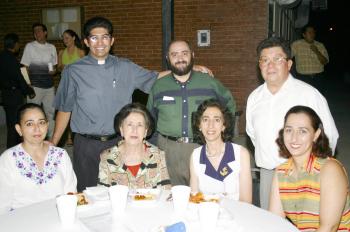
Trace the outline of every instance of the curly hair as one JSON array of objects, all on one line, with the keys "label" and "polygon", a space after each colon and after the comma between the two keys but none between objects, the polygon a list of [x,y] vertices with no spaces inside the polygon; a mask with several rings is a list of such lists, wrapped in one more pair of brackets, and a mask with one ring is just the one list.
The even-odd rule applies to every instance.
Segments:
[{"label": "curly hair", "polygon": [[[332,151],[329,145],[329,140],[324,131],[324,127],[320,118],[314,110],[309,107],[305,106],[293,106],[286,114],[284,120],[284,127],[286,123],[288,117],[292,114],[305,114],[310,120],[312,127],[316,132],[319,128],[321,132],[317,140],[313,144],[312,149],[312,153],[317,157],[324,158],[332,156]],[[279,147],[279,153],[281,157],[286,158],[292,157],[284,143],[284,128],[279,131],[276,142]]]},{"label": "curly hair", "polygon": [[205,144],[205,139],[203,134],[200,130],[200,125],[203,114],[208,108],[213,107],[218,108],[221,112],[222,113],[224,122],[223,123],[225,127],[225,130],[221,133],[221,137],[224,142],[231,142],[233,141],[234,129],[234,118],[232,112],[224,105],[218,100],[216,99],[209,99],[204,101],[199,105],[199,106],[196,112],[193,113],[192,120],[192,126],[194,141],[200,144]]},{"label": "curly hair", "polygon": [[154,129],[154,124],[155,126],[154,120],[150,113],[145,106],[139,103],[131,103],[126,105],[116,114],[116,115],[114,119],[114,128],[117,133],[120,133],[120,127],[126,118],[132,113],[138,113],[144,116],[147,132],[147,137],[151,135]]}]

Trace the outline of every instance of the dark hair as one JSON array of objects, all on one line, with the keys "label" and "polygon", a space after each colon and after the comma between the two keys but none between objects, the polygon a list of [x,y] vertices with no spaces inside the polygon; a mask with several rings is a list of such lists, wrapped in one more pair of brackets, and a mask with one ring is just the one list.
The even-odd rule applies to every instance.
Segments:
[{"label": "dark hair", "polygon": [[107,29],[108,32],[111,36],[113,33],[113,27],[111,22],[107,19],[103,17],[97,16],[96,17],[90,18],[84,25],[84,35],[86,39],[90,34],[91,30],[92,30],[99,27]]},{"label": "dark hair", "polygon": [[224,122],[223,123],[225,127],[225,130],[221,133],[221,137],[224,142],[231,142],[233,141],[234,131],[234,118],[232,112],[228,111],[230,110],[218,100],[216,99],[210,99],[203,101],[199,106],[196,112],[195,111],[192,117],[192,126],[194,141],[195,141],[201,144],[205,144],[205,138],[199,128],[203,114],[208,108],[213,107],[218,108],[221,112],[223,114],[223,118]]},{"label": "dark hair", "polygon": [[76,32],[70,29],[66,29],[68,30],[65,30],[62,34],[66,33],[70,35],[70,36],[75,38],[74,42],[75,46],[81,49],[82,47],[82,45],[79,37]]},{"label": "dark hair", "polygon": [[13,49],[18,41],[19,41],[19,36],[17,34],[13,33],[8,33],[10,34],[6,34],[4,38],[4,48],[7,49]]},{"label": "dark hair", "polygon": [[171,46],[175,43],[179,42],[183,42],[186,43],[189,48],[189,49],[192,54],[193,50],[191,45],[188,41],[184,40],[173,40],[168,44],[166,52],[167,56],[169,55],[169,51]]},{"label": "dark hair", "polygon": [[34,28],[39,26],[42,27],[43,31],[46,32],[47,32],[47,28],[44,24],[37,22],[38,23],[34,23],[32,26],[32,31],[34,31]]},{"label": "dark hair", "polygon": [[120,127],[125,119],[126,118],[132,113],[140,113],[144,117],[147,130],[147,137],[151,135],[153,131],[154,127],[154,120],[150,113],[145,106],[139,103],[132,103],[125,105],[116,115],[114,119],[114,127],[116,132],[120,134]]},{"label": "dark hair", "polygon": [[291,50],[289,42],[280,37],[269,37],[269,38],[262,40],[257,47],[257,56],[259,60],[263,49],[275,47],[281,47],[284,53],[285,53],[288,60],[292,58],[291,55]]},{"label": "dark hair", "polygon": [[29,110],[33,109],[37,109],[43,113],[45,119],[47,120],[47,117],[42,107],[42,106],[39,105],[34,103],[26,103],[18,108],[17,113],[16,123],[19,124],[21,123],[19,122],[23,119],[23,115]]},{"label": "dark hair", "polygon": [[312,29],[316,30],[314,26],[310,24],[305,25],[303,28],[302,26],[301,33],[304,34],[307,30],[308,28],[312,28]]},{"label": "dark hair", "polygon": [[[324,128],[321,120],[315,111],[309,107],[305,106],[293,106],[286,114],[284,120],[284,126],[290,114],[303,114],[307,115],[310,120],[312,128],[313,128],[316,132],[319,128],[321,132],[317,139],[313,144],[312,149],[312,153],[317,157],[326,158],[324,157],[332,156],[332,151],[330,147],[329,146],[329,141],[324,131]],[[284,139],[283,135],[284,129],[283,127],[279,132],[278,137],[276,140],[277,145],[279,146],[279,150],[280,156],[284,158],[288,158],[292,156],[291,155],[284,143]]]}]

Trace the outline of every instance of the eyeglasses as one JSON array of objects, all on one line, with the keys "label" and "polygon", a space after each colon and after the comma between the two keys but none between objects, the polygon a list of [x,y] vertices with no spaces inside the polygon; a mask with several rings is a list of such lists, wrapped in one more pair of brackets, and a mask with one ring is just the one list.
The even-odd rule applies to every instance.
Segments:
[{"label": "eyeglasses", "polygon": [[112,36],[109,34],[105,34],[103,35],[92,35],[88,36],[88,38],[90,41],[90,42],[94,43],[98,42],[99,39],[102,39],[104,41],[108,41],[110,40]]},{"label": "eyeglasses", "polygon": [[262,66],[267,66],[271,61],[274,64],[279,65],[283,63],[283,62],[287,60],[287,58],[285,57],[274,57],[271,59],[270,59],[266,57],[261,57],[259,60],[259,64]]}]

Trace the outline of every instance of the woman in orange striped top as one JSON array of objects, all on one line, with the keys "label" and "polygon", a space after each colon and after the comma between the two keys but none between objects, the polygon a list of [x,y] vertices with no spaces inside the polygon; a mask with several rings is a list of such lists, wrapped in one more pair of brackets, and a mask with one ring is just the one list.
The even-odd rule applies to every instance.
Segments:
[{"label": "woman in orange striped top", "polygon": [[338,161],[331,157],[331,150],[329,146],[329,142],[324,132],[322,123],[318,115],[311,108],[303,106],[295,106],[288,111],[285,117],[284,128],[280,130],[278,139],[276,141],[280,149],[280,155],[288,160],[277,168],[275,174],[272,186],[270,201],[270,211],[283,217],[290,219],[300,231],[305,231],[329,232],[338,231],[350,231],[350,201],[348,189],[348,179],[344,168]]}]

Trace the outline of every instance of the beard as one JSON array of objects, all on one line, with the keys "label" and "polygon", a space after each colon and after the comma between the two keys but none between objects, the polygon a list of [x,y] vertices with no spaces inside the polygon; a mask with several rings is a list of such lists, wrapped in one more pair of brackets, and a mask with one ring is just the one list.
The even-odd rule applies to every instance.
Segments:
[{"label": "beard", "polygon": [[[182,76],[187,74],[192,70],[194,63],[194,59],[192,55],[189,63],[188,63],[185,61],[176,62],[174,65],[170,62],[169,61],[170,66],[169,68],[175,75]],[[185,66],[180,68],[176,67],[177,64],[188,64],[187,65]]]}]

